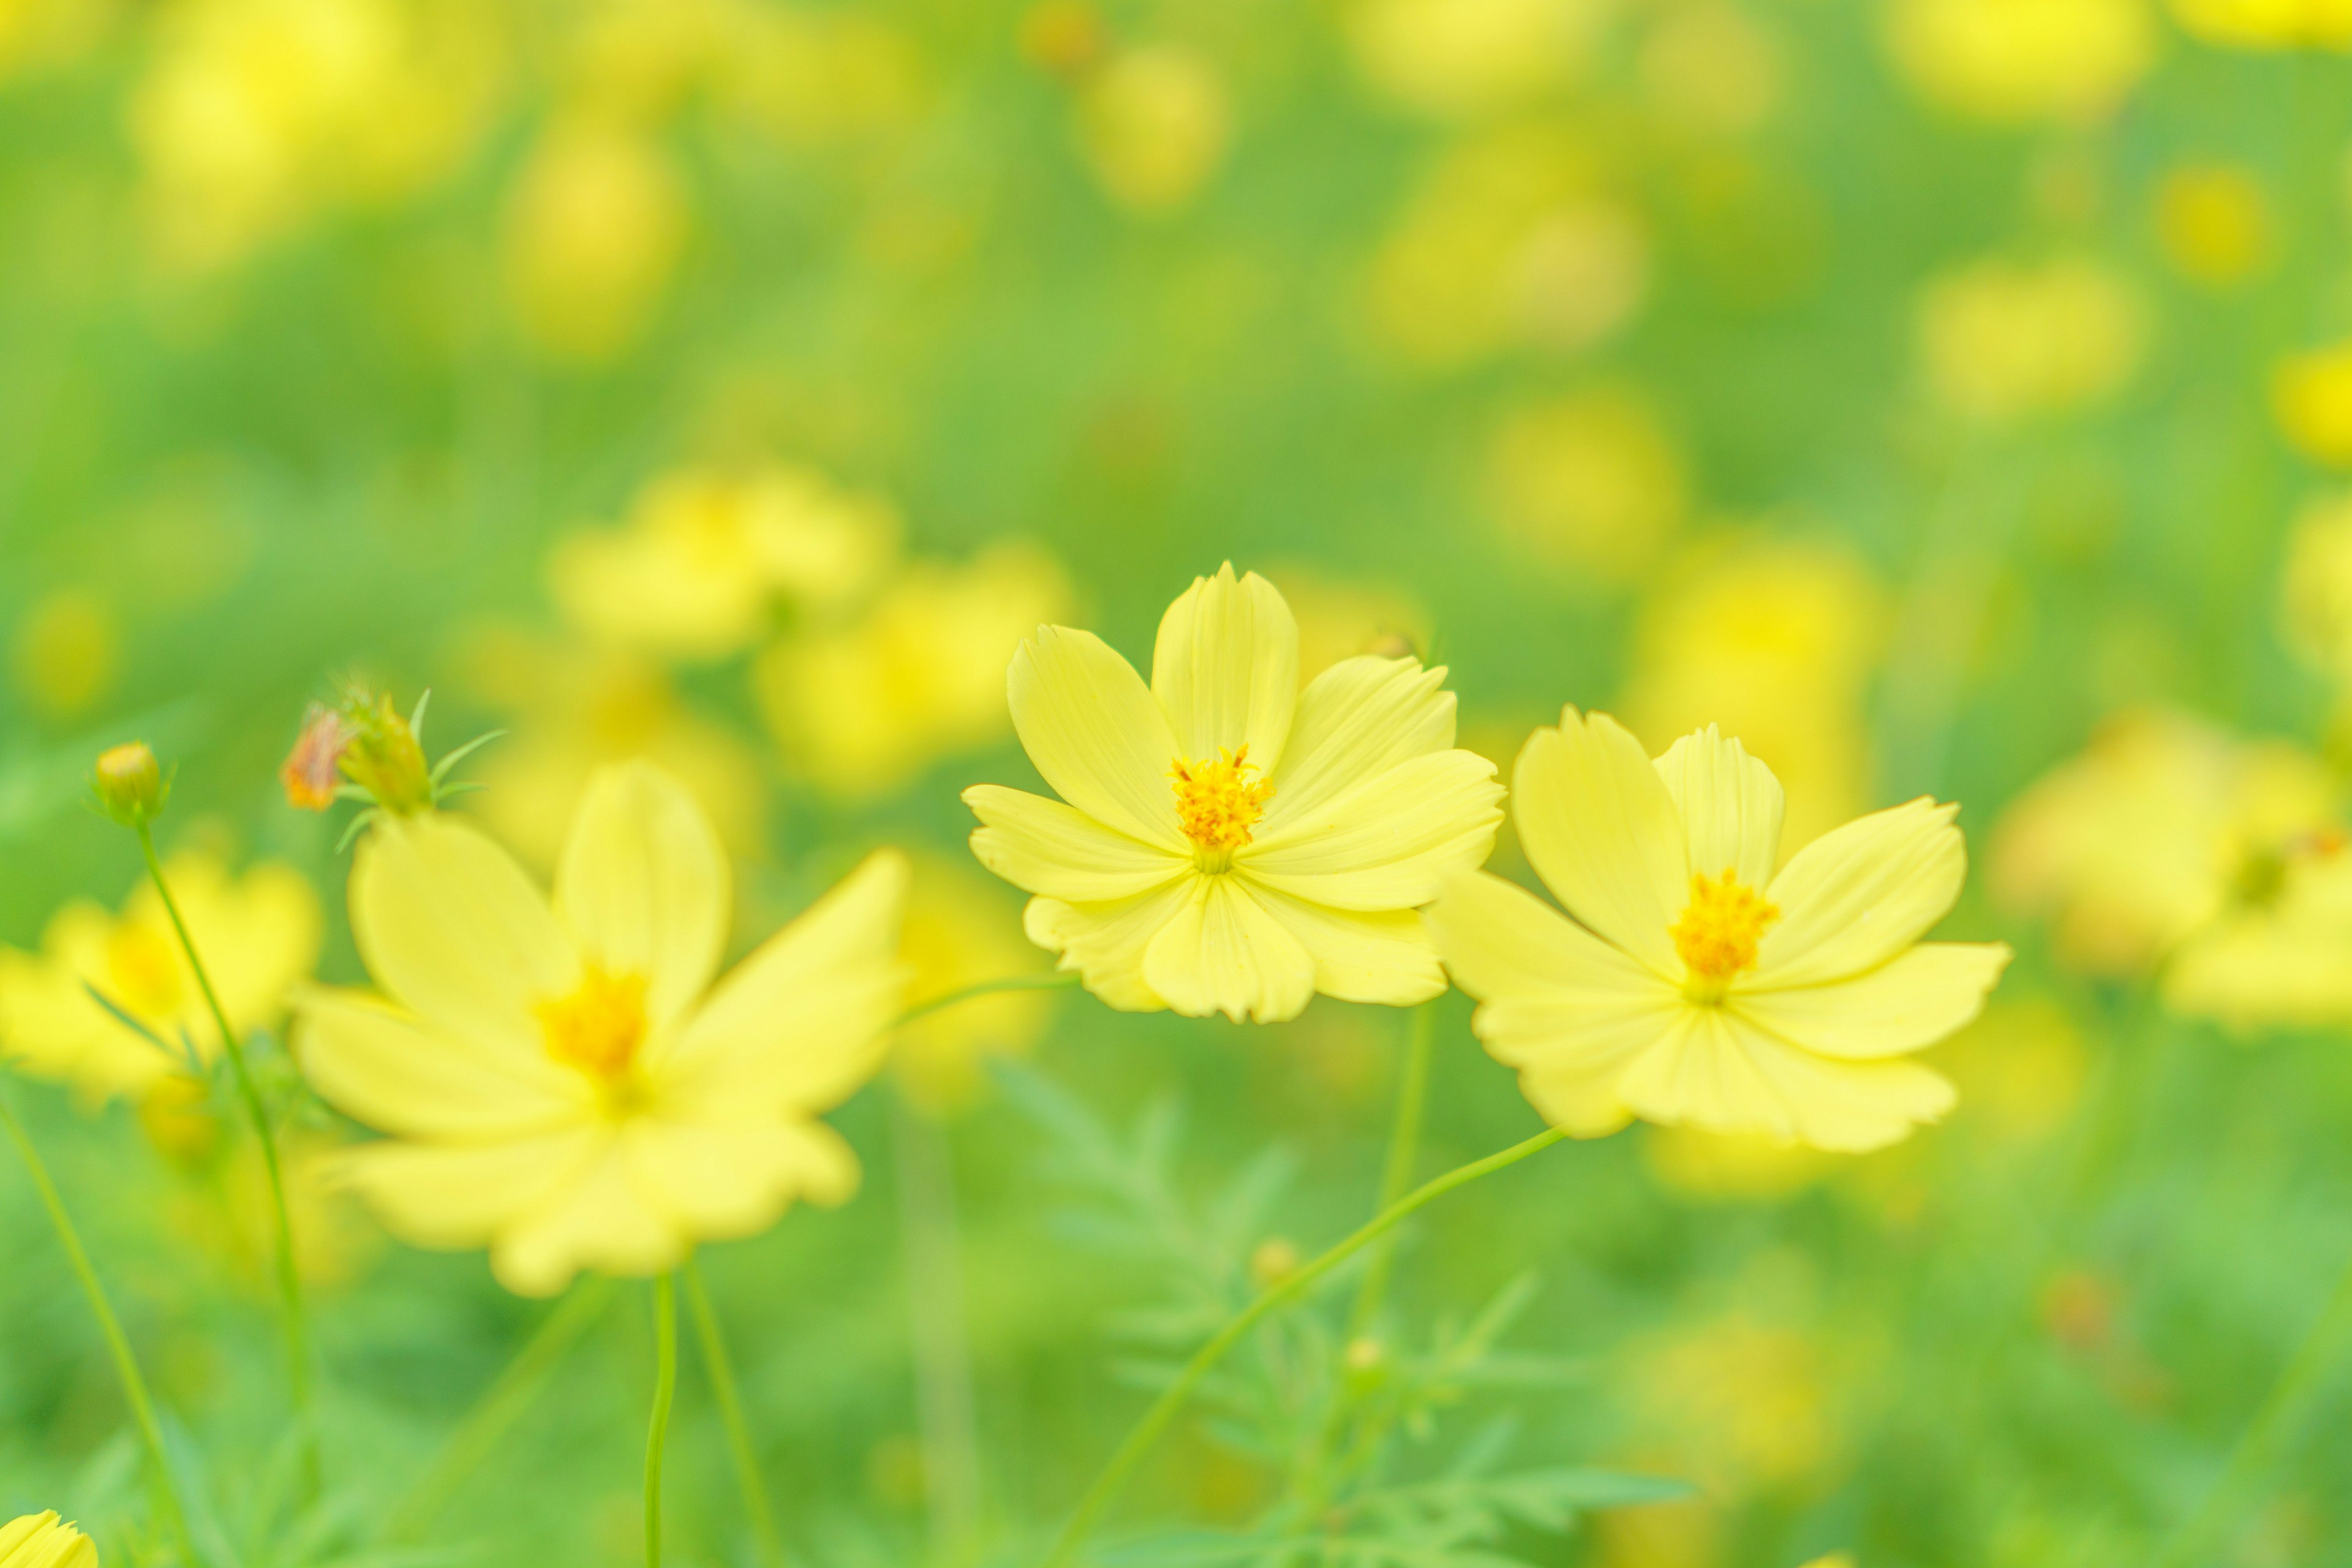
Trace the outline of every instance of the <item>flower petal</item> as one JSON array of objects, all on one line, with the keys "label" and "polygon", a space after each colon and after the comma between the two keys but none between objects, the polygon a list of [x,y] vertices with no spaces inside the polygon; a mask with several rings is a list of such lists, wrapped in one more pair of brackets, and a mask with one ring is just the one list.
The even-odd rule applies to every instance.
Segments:
[{"label": "flower petal", "polygon": [[682,784],[648,763],[636,762],[597,770],[576,813],[555,877],[555,905],[584,954],[612,974],[634,974],[646,980],[646,1017],[656,1031],[677,1019],[706,991],[722,956],[731,909],[730,876],[725,852],[707,814]]},{"label": "flower petal", "polygon": [[309,1085],[338,1110],[378,1131],[420,1138],[457,1141],[514,1137],[546,1131],[594,1113],[594,1096],[587,1078],[546,1058],[491,1050],[448,1037],[362,992],[320,989],[299,997],[292,1051]]},{"label": "flower petal", "polygon": [[1880,1059],[1925,1048],[1972,1022],[2011,959],[2011,950],[2004,944],[1930,943],[1914,947],[1883,965],[1853,978],[1816,985],[1747,993],[1735,985],[1728,1006],[1775,1035],[1818,1055],[1855,1061]]},{"label": "flower petal", "polygon": [[1416,659],[1363,656],[1342,660],[1318,675],[1300,695],[1279,770],[1269,773],[1275,785],[1260,837],[1273,837],[1294,814],[1309,812],[1338,795],[1410,759],[1454,747],[1456,731],[1455,698],[1443,688],[1446,668],[1423,669]]},{"label": "flower petal", "polygon": [[393,999],[449,1036],[520,1054],[541,1055],[542,1037],[533,1008],[544,999],[571,994],[579,983],[580,963],[574,942],[512,857],[472,826],[444,814],[412,818],[386,817],[371,828],[359,849],[350,880],[352,935],[371,973]]},{"label": "flower petal", "polygon": [[690,1249],[688,1237],[633,1179],[630,1156],[622,1139],[607,1133],[602,1152],[569,1183],[515,1220],[501,1226],[492,1241],[490,1264],[500,1283],[519,1295],[542,1297],[559,1294],[582,1268],[633,1279],[662,1274],[682,1264]]},{"label": "flower petal", "polygon": [[898,959],[901,920],[909,869],[903,855],[887,849],[871,855],[855,872],[738,966],[689,1019],[671,1049],[655,1052],[646,1066],[656,1102],[706,1114],[746,1114],[829,1108],[863,1083],[880,1065],[888,1027],[899,1011],[906,978]]},{"label": "flower petal", "polygon": [[1088,631],[1045,626],[1015,653],[1007,680],[1013,723],[1026,752],[1047,784],[1071,805],[1123,834],[1181,854],[1188,849],[1179,828],[1170,770],[1182,750],[1158,700],[1125,659]]},{"label": "flower petal", "polygon": [[1107,901],[1136,896],[1189,871],[1190,860],[1171,850],[1120,834],[1064,803],[996,785],[982,784],[968,788],[961,797],[983,824],[970,837],[974,856],[994,874],[1034,894],[1076,901]]},{"label": "flower petal", "polygon": [[859,1169],[855,1156],[838,1135],[820,1122],[766,1119],[724,1121],[678,1121],[646,1117],[632,1122],[624,1133],[634,1188],[665,1212],[677,1228],[696,1241],[746,1237],[768,1228],[796,1197],[828,1205],[846,1201],[858,1185]]},{"label": "flower petal", "polygon": [[1236,579],[1230,562],[1213,576],[1199,579],[1170,606],[1160,625],[1153,658],[1151,690],[1161,703],[1186,760],[1214,760],[1222,751],[1249,747],[1249,761],[1269,774],[1281,763],[1299,695],[1298,634],[1293,613],[1272,584],[1254,572]]},{"label": "flower petal", "polygon": [[387,1141],[361,1146],[341,1156],[335,1168],[341,1182],[360,1193],[390,1230],[414,1245],[439,1249],[484,1245],[502,1227],[560,1194],[597,1160],[613,1141],[610,1127],[592,1121],[527,1138],[478,1144],[443,1145]]},{"label": "flower petal", "polygon": [[1439,898],[1423,913],[1433,942],[1453,977],[1465,992],[1481,1001],[1531,995],[1614,996],[1622,994],[1657,994],[1680,1002],[1679,991],[1620,950],[1601,941],[1530,892],[1489,872],[1459,873],[1447,879]]},{"label": "flower petal", "polygon": [[1660,773],[1635,739],[1606,714],[1580,715],[1573,707],[1564,710],[1560,726],[1536,730],[1519,753],[1513,777],[1514,813],[1522,848],[1538,874],[1576,919],[1660,973],[1679,983],[1684,968],[1668,933],[1688,901],[1690,879],[1685,830]]},{"label": "flower petal", "polygon": [[1126,1011],[1157,1011],[1169,1005],[1144,978],[1144,956],[1151,942],[1192,900],[1198,875],[1185,876],[1129,899],[1096,903],[1072,903],[1047,898],[1033,899],[1024,913],[1024,931],[1033,942],[1060,956],[1059,970],[1078,973],[1086,988],[1107,1005]]},{"label": "flower petal", "polygon": [[1203,876],[1193,882],[1192,894],[1146,947],[1142,969],[1147,984],[1176,1011],[1195,1017],[1221,1012],[1233,1021],[1278,1022],[1302,1012],[1315,990],[1315,965],[1306,948],[1230,876]]},{"label": "flower petal", "polygon": [[1314,963],[1314,990],[1344,1001],[1399,1006],[1413,1005],[1442,994],[1447,986],[1444,973],[1429,942],[1420,913],[1411,910],[1353,912],[1309,902],[1265,887],[1252,887],[1250,896],[1301,944]]},{"label": "flower petal", "polygon": [[1235,868],[1248,880],[1338,909],[1366,910],[1409,909],[1430,901],[1448,873],[1474,868],[1490,854],[1502,816],[1502,791],[1490,761],[1466,751],[1452,750],[1414,757],[1286,819],[1280,832],[1264,837],[1235,854]]},{"label": "flower petal", "polygon": [[1694,873],[1716,877],[1729,869],[1743,885],[1760,891],[1769,884],[1778,863],[1785,805],[1783,789],[1768,766],[1747,753],[1739,740],[1721,736],[1714,725],[1677,741],[1654,764],[1685,826],[1689,866]]},{"label": "flower petal", "polygon": [[1834,1152],[1864,1152],[1897,1141],[1915,1124],[1941,1117],[1956,1099],[1948,1082],[1925,1067],[1900,1061],[1849,1062],[1817,1056],[1787,1043],[1722,1008],[1690,1007],[1685,1026],[1632,1062],[1618,1083],[1626,1106],[1649,1121],[1721,1132],[1760,1134]]},{"label": "flower petal", "polygon": [[1852,976],[1881,964],[1918,940],[1950,910],[1965,879],[1966,858],[1961,835],[1952,822],[1958,808],[1922,799],[1865,816],[1823,836],[1799,852],[1771,882],[1767,893],[1781,917],[1764,935],[1749,989],[1758,991],[1810,985]]}]

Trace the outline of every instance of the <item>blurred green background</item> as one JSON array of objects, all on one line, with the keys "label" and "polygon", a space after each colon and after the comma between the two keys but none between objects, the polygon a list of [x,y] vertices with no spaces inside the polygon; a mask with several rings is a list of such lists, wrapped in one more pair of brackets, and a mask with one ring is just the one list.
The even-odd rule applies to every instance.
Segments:
[{"label": "blurred green background", "polygon": [[[1934,1056],[1963,1089],[1952,1121],[1878,1156],[1833,1160],[1649,1128],[1559,1151],[1450,1202],[1410,1235],[1394,1334],[1412,1342],[1531,1278],[1504,1345],[1580,1368],[1471,1381],[1393,1464],[1435,1475],[1509,1417],[1515,1455],[1685,1478],[1690,1499],[1505,1531],[1479,1549],[1530,1563],[1787,1568],[1840,1551],[1864,1568],[2138,1563],[2198,1505],[2352,1254],[2352,1015],[2158,1004],[2133,877],[2163,860],[2184,903],[2251,898],[2231,792],[2249,736],[2287,743],[2320,800],[2294,832],[2335,831],[2352,563],[2334,469],[2352,465],[2350,22],[2317,0],[1063,0],[781,5],[765,0],[0,0],[0,935],[31,974],[69,900],[119,910],[138,876],[135,845],[79,804],[95,750],[139,735],[180,770],[163,839],[197,878],[282,862],[309,885],[266,913],[224,890],[215,930],[277,979],[359,977],[341,919],[340,824],[289,810],[274,777],[306,702],[352,674],[431,703],[429,746],[504,727],[467,805],[538,865],[596,760],[648,753],[695,784],[740,858],[745,946],[882,840],[919,851],[913,952],[926,993],[1044,964],[1019,935],[1019,901],[963,854],[963,784],[1034,782],[1003,715],[1003,662],[1041,619],[1093,626],[1140,664],[1160,608],[1223,559],[1269,574],[1300,612],[1309,668],[1402,637],[1452,668],[1466,743],[1502,762],[1564,701],[1615,710],[1656,748],[1708,721],[1743,736],[1790,786],[1792,844],[1864,810],[1933,791],[2010,872],[1977,878],[1948,931],[2021,950],[1988,1019]],[[1368,1211],[1406,1017],[1322,1000],[1278,1028],[1118,1015],[1075,993],[980,1006],[908,1037],[897,1072],[836,1117],[868,1168],[863,1195],[707,1259],[802,1563],[1020,1562],[1136,1413],[1135,1350],[1240,1300],[1265,1241],[1318,1247]],[[224,1533],[248,1563],[635,1562],[647,1307],[622,1289],[430,1532],[441,1557],[369,1556],[373,1529],[547,1310],[499,1292],[479,1257],[415,1254],[306,1185],[335,1484],[322,1510],[286,1504],[280,1389],[251,1152],[215,1106],[84,1099],[18,1078],[5,1086],[58,1164]],[[0,1516],[58,1506],[127,1552],[138,1460],[101,1348],[26,1184],[0,1175]],[[2202,1563],[2352,1564],[2352,1367],[2327,1363]],[[1236,1530],[1279,1497],[1285,1466],[1231,1413],[1183,1425],[1121,1516]],[[1536,1121],[1447,998],[1427,1171],[1523,1137]],[[713,1412],[688,1360],[672,1497],[678,1562],[751,1562]],[[2104,742],[2088,809],[2007,815],[2039,778]],[[1218,1194],[1278,1149],[1287,1181],[1220,1217]],[[1467,1568],[1467,1545],[1344,1559]],[[1156,1535],[1120,1562],[1222,1562]],[[1247,1373],[1281,1403],[1283,1341]],[[318,1151],[344,1134],[315,1106],[298,1113]],[[136,910],[100,946],[132,964]]]}]

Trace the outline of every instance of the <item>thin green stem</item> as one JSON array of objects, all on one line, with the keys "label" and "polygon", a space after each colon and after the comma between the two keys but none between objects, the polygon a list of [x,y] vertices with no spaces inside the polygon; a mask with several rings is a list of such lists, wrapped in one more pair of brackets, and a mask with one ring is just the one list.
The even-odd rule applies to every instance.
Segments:
[{"label": "thin green stem", "polygon": [[[1411,1016],[1395,1116],[1375,1214],[1392,1206],[1408,1191],[1419,1151],[1435,1033],[1435,1002],[1422,1005]],[[1351,1342],[1370,1331],[1382,1307],[1393,1264],[1394,1239],[1391,1236],[1375,1247],[1360,1286],[1348,1325],[1348,1339]]]},{"label": "thin green stem", "polygon": [[1003,993],[1063,989],[1076,984],[1081,977],[1076,972],[1013,976],[978,983],[913,1005],[903,1011],[892,1027],[903,1027],[930,1015],[976,998]]},{"label": "thin green stem", "polygon": [[2213,1544],[2256,1483],[2278,1458],[2316,1386],[2336,1363],[2352,1335],[2352,1268],[2347,1268],[2323,1310],[2272,1387],[2237,1446],[2220,1478],[2191,1517],[2171,1533],[2156,1568],[2185,1568],[2206,1560]]},{"label": "thin green stem", "polygon": [[713,1389],[761,1563],[768,1568],[782,1568],[785,1556],[722,1331],[697,1262],[690,1258],[683,1269],[688,1302],[705,1366]]},{"label": "thin green stem", "polygon": [[1568,1136],[1561,1129],[1549,1129],[1517,1144],[1441,1175],[1417,1188],[1346,1238],[1258,1297],[1206,1342],[1133,1428],[1084,1496],[1045,1557],[1043,1568],[1066,1568],[1136,1466],[1171,1424],[1213,1366],[1263,1319],[1302,1296],[1328,1274],[1421,1208],[1460,1187],[1520,1162]]},{"label": "thin green stem", "polygon": [[276,1231],[276,1269],[281,1300],[290,1400],[302,1435],[308,1471],[315,1492],[318,1461],[312,1408],[307,1321],[281,1161],[272,1124],[247,1059],[242,1040],[230,1021],[168,884],[150,828],[142,824],[137,831],[147,868],[217,1028],[243,1103],[255,1130],[265,1168]]},{"label": "thin green stem", "polygon": [[179,1500],[151,1395],[133,1352],[45,1163],[5,1096],[0,1098],[0,1123],[17,1150],[107,1343],[126,1399],[146,1447],[154,1473],[155,1494],[171,1534],[177,1540],[186,1563],[202,1563]]},{"label": "thin green stem", "polygon": [[394,1510],[384,1533],[387,1542],[412,1542],[424,1537],[457,1490],[493,1452],[545,1385],[551,1373],[582,1334],[604,1313],[613,1297],[613,1283],[606,1279],[591,1278],[571,1292],[544,1319],[524,1346],[446,1441],[436,1458]]},{"label": "thin green stem", "polygon": [[664,1274],[654,1281],[656,1331],[656,1385],[647,1443],[645,1473],[645,1533],[647,1568],[659,1568],[661,1561],[661,1502],[663,1463],[675,1390],[677,1364],[677,1323],[675,1275]]},{"label": "thin green stem", "polygon": [[952,1154],[941,1126],[918,1110],[904,1094],[893,1094],[891,1142],[900,1208],[930,1556],[935,1564],[970,1562],[977,1541],[982,1479]]}]

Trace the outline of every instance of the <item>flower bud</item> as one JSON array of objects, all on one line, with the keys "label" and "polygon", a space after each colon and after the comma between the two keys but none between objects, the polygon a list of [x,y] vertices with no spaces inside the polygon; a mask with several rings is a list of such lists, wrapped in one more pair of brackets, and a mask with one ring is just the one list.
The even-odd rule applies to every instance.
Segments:
[{"label": "flower bud", "polygon": [[340,758],[342,773],[372,797],[377,805],[396,815],[408,816],[430,811],[435,805],[435,789],[420,742],[411,724],[393,706],[387,695],[369,700],[364,693],[355,692],[345,700],[338,718],[346,734]]},{"label": "flower bud", "polygon": [[1297,1247],[1286,1237],[1275,1237],[1263,1240],[1254,1250],[1249,1262],[1249,1271],[1253,1283],[1261,1290],[1273,1289],[1298,1269],[1300,1259]]},{"label": "flower bud", "polygon": [[301,811],[323,812],[331,808],[340,785],[341,764],[351,736],[340,713],[314,701],[306,712],[300,731],[278,774],[289,804]]},{"label": "flower bud", "polygon": [[109,749],[98,758],[89,784],[102,810],[119,825],[135,829],[144,828],[161,814],[169,790],[152,748],[143,742],[131,742]]}]

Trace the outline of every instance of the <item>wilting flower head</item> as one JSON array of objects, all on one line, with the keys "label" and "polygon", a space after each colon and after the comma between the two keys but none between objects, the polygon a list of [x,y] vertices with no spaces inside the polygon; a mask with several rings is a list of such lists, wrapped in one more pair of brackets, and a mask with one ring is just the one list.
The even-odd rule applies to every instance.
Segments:
[{"label": "wilting flower head", "polygon": [[552,1294],[583,1268],[640,1277],[676,1268],[698,1240],[746,1236],[769,1226],[793,1198],[843,1202],[858,1179],[855,1156],[817,1118],[876,1070],[902,984],[897,954],[906,864],[883,851],[714,986],[730,910],[729,866],[710,821],[682,786],[646,763],[601,770],[575,817],[550,903],[508,853],[447,814],[387,819],[362,844],[350,883],[353,938],[384,996],[321,989],[300,998],[297,1053],[310,1082],[331,1105],[391,1136],[351,1154],[345,1173],[398,1235],[429,1247],[488,1247],[498,1278],[519,1294]]},{"label": "wilting flower head", "polygon": [[1062,802],[983,784],[962,796],[982,821],[971,846],[983,865],[1033,894],[1025,929],[1112,1006],[1274,1021],[1296,1016],[1317,991],[1345,1000],[1406,1005],[1439,994],[1445,982],[1416,914],[1449,870],[1474,867],[1489,852],[1500,816],[1493,763],[1454,746],[1456,713],[1441,668],[1426,671],[1412,658],[1361,657],[1339,661],[1300,689],[1296,622],[1280,594],[1255,573],[1236,578],[1230,564],[1181,595],[1160,621],[1150,684],[1091,632],[1046,626],[1014,656],[1009,678],[1013,721],[1031,758]]},{"label": "wilting flower head", "polygon": [[1548,1121],[1581,1137],[1611,1133],[1633,1117],[1722,1131],[1757,1132],[1839,1152],[1874,1149],[1948,1110],[1954,1094],[1941,1076],[1902,1058],[1937,1042],[1972,1019],[2011,956],[2002,946],[1919,942],[1950,908],[1963,883],[1966,859],[1951,807],[1919,800],[1839,827],[1781,863],[1782,790],[1769,768],[1710,728],[1681,740],[1654,764],[1634,738],[1606,716],[1567,710],[1559,728],[1538,730],[1519,755],[1514,777],[1514,819],[1528,858],[1572,919],[1496,876],[1461,872],[1427,913],[1433,936],[1457,984],[1482,1002],[1473,1026]]},{"label": "wilting flower head", "polygon": [[0,1568],[98,1568],[100,1559],[94,1543],[70,1524],[63,1523],[55,1511],[25,1516],[0,1526]]},{"label": "wilting flower head", "polygon": [[343,752],[350,738],[341,714],[322,703],[313,702],[308,707],[297,742],[280,769],[279,778],[289,804],[299,809],[322,813],[331,807],[341,782],[341,766]]}]

